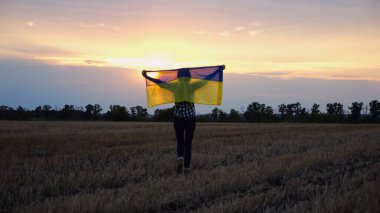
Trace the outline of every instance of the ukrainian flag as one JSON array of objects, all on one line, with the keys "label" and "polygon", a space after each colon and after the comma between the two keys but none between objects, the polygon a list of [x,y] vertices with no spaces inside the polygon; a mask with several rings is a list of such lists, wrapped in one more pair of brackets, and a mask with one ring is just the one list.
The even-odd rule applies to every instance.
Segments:
[{"label": "ukrainian flag", "polygon": [[148,107],[151,107],[164,104],[185,101],[193,103],[211,105],[221,105],[222,100],[223,78],[223,71],[225,68],[224,64],[219,66],[198,67],[192,68],[183,68],[170,70],[148,71],[144,70],[142,73],[146,80],[146,86]]}]

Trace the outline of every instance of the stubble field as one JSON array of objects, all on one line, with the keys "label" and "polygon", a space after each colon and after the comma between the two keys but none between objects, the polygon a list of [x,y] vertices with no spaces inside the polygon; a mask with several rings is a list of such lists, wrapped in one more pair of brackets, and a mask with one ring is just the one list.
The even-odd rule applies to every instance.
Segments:
[{"label": "stubble field", "polygon": [[172,123],[121,123],[99,122],[20,122],[0,121],[0,211],[29,212],[179,212],[369,212],[379,212],[380,202],[380,125],[306,124],[230,124],[198,123],[193,142],[192,172],[189,176],[175,174],[175,138]]}]

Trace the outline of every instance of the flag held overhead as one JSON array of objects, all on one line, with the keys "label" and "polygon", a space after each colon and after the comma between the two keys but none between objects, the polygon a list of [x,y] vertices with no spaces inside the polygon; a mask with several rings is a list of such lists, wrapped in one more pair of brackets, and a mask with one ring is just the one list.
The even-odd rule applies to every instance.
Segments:
[{"label": "flag held overhead", "polygon": [[222,100],[223,78],[223,71],[225,68],[224,64],[219,66],[196,67],[192,68],[183,68],[170,70],[148,71],[144,70],[142,73],[146,80],[146,86],[148,107],[151,107],[164,104],[185,101],[193,103],[211,105],[221,105]]}]

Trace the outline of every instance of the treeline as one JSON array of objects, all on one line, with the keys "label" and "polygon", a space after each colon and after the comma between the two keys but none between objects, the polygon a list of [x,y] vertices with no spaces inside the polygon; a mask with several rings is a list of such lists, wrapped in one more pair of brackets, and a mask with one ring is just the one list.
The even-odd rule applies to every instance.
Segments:
[{"label": "treeline", "polygon": [[59,109],[55,108],[54,109],[49,105],[38,106],[33,110],[28,110],[20,106],[15,109],[11,107],[2,105],[0,108],[0,119],[7,120],[99,120],[122,121],[144,121],[148,120],[148,114],[147,109],[140,106],[131,107],[128,109],[127,107],[118,105],[111,105],[106,113],[100,113],[103,111],[102,107],[98,104],[89,104],[84,107],[65,104],[63,108]]},{"label": "treeline", "polygon": [[[209,114],[197,115],[197,120],[201,122],[307,122],[330,123],[380,123],[380,102],[376,100],[372,100],[369,105],[364,107],[364,102],[353,102],[345,112],[344,107],[341,103],[330,103],[326,104],[326,112],[321,112],[320,105],[315,103],[309,110],[299,104],[301,103],[280,104],[276,111],[270,106],[256,102],[252,102],[246,109],[240,112],[234,109],[227,112],[215,107]],[[49,105],[38,106],[33,110],[26,109],[20,106],[15,109],[5,105],[0,106],[0,119],[5,120],[94,120],[117,121],[173,121],[174,107],[163,109],[156,109],[153,115],[149,115],[146,108],[138,105],[130,108],[118,105],[111,105],[107,111],[103,110],[99,104],[89,104],[84,107],[78,107],[66,104],[62,109],[53,108]]]},{"label": "treeline", "polygon": [[211,114],[199,116],[200,120],[205,121],[232,122],[306,122],[329,123],[380,123],[380,102],[376,100],[372,100],[369,104],[369,114],[368,111],[368,107],[364,107],[364,102],[354,102],[348,107],[348,111],[345,111],[343,105],[340,103],[326,103],[326,112],[322,113],[320,109],[320,105],[315,103],[312,105],[311,109],[307,109],[298,102],[289,104],[279,104],[277,112],[270,106],[256,102],[251,103],[246,109],[246,110],[240,113],[236,109],[231,109],[229,113],[214,107]]}]

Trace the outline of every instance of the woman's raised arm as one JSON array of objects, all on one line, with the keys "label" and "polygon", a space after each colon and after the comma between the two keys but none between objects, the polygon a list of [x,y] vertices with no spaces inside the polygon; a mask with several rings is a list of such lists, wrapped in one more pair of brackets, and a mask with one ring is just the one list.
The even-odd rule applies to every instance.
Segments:
[{"label": "woman's raised arm", "polygon": [[165,81],[161,81],[163,80],[153,78],[147,75],[147,71],[143,70],[142,73],[143,76],[147,79],[157,84],[163,83]]}]

